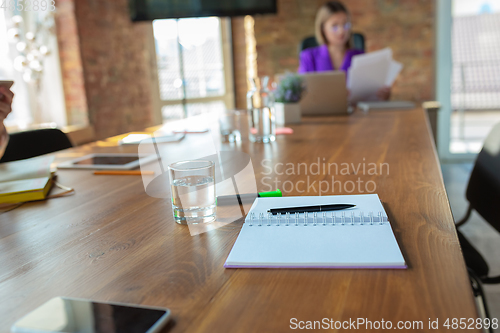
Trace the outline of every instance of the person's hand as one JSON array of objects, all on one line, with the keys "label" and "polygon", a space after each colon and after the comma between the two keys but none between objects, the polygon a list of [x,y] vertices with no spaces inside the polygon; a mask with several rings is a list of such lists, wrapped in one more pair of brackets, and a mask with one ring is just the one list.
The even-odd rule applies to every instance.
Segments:
[{"label": "person's hand", "polygon": [[390,99],[391,93],[391,87],[387,87],[387,86],[382,88],[377,91],[377,98],[380,100],[386,101]]},{"label": "person's hand", "polygon": [[0,122],[4,122],[3,121],[8,115],[12,110],[12,102],[14,95],[14,93],[6,87],[0,86]]}]

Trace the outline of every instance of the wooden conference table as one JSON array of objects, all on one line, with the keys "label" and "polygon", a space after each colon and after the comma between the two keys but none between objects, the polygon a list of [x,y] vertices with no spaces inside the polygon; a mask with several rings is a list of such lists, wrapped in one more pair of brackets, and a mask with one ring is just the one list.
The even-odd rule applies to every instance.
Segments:
[{"label": "wooden conference table", "polygon": [[[172,310],[173,319],[167,330],[173,332],[290,332],[291,318],[303,321],[328,319],[343,320],[363,318],[373,321],[422,321],[427,332],[429,319],[439,319],[439,326],[448,318],[476,318],[476,310],[433,143],[424,111],[417,109],[402,111],[379,111],[366,114],[358,112],[348,116],[308,118],[293,127],[294,135],[280,135],[273,144],[251,144],[245,141],[238,148],[250,154],[260,191],[264,175],[269,169],[262,166],[261,161],[268,158],[266,166],[278,163],[314,163],[318,161],[341,163],[388,163],[391,168],[376,175],[363,174],[335,175],[345,185],[326,194],[361,193],[357,187],[353,193],[349,181],[372,182],[385,206],[398,242],[409,267],[405,270],[361,269],[224,269],[223,265],[241,228],[242,220],[193,238],[186,227],[174,223],[169,200],[150,197],[145,192],[140,176],[95,176],[90,171],[58,170],[60,184],[75,187],[76,195],[40,202],[28,203],[0,216],[0,332],[7,332],[15,320],[56,295],[166,307]],[[56,162],[91,152],[114,152],[137,151],[137,146],[118,147],[111,142],[100,142],[56,153]],[[207,134],[188,134],[183,141],[164,145],[167,152],[182,154],[187,148],[196,149],[199,140],[210,140]],[[319,174],[286,175],[279,164],[269,177],[294,184],[309,177],[311,181],[325,179],[331,175]],[[306,190],[286,184],[287,195],[317,195],[318,188]],[[228,144],[223,149],[233,149]],[[441,327],[437,331],[449,331]]]}]

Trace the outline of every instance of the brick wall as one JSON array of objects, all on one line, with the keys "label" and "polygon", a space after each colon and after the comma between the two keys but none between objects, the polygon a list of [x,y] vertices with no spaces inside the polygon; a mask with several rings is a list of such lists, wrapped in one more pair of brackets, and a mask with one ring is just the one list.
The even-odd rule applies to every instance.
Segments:
[{"label": "brick wall", "polygon": [[[146,23],[132,24],[129,20],[126,0],[101,1],[97,0],[58,0],[57,29],[69,119],[73,123],[85,123],[88,109],[88,119],[95,128],[97,137],[101,138],[129,131],[142,129],[153,124],[153,107],[151,95],[152,60],[148,43],[150,25]],[[393,89],[393,99],[401,99],[419,101],[434,99],[434,0],[348,0],[344,1],[352,13],[353,30],[365,34],[367,50],[372,51],[388,46],[393,49],[395,59],[403,63],[404,68]],[[325,1],[313,0],[278,0],[278,15],[256,15],[254,29],[256,42],[258,74],[274,76],[287,70],[295,71],[298,66],[298,44],[305,37],[314,34],[314,20],[317,9]],[[246,44],[243,18],[233,18],[232,25],[236,104],[238,108],[246,108]]]},{"label": "brick wall", "polygon": [[[147,37],[150,32],[150,23],[138,23],[132,24],[129,19],[127,0],[102,1],[98,0],[65,0],[74,2],[74,13],[78,30],[78,35],[85,91],[88,109],[88,117],[95,130],[97,138],[103,138],[129,131],[140,130],[153,124],[153,107],[151,95],[151,56]],[[66,1],[59,0],[61,4]]]},{"label": "brick wall", "polygon": [[[418,102],[434,98],[434,0],[345,0],[344,3],[350,11],[352,16],[353,30],[365,34],[367,51],[373,51],[386,47],[392,47],[394,59],[403,63],[404,67],[393,88],[393,99],[413,100]],[[303,38],[314,35],[314,22],[317,9],[326,1],[312,0],[278,0],[278,15],[256,15],[254,30],[256,42],[258,72],[259,76],[266,75],[274,76],[287,70],[296,71],[298,67],[298,45]],[[242,93],[238,92],[237,100],[243,99]]]},{"label": "brick wall", "polygon": [[83,72],[80,54],[80,48],[76,21],[74,13],[74,5],[73,0],[57,0],[57,10],[55,14],[56,29],[64,91],[66,108],[68,120],[68,124],[80,126],[88,125],[87,101],[85,93]]},{"label": "brick wall", "polygon": [[244,22],[244,17],[231,18],[231,29],[233,52],[233,66],[235,94],[235,105],[237,109],[246,109],[247,76],[246,71],[246,46]]}]

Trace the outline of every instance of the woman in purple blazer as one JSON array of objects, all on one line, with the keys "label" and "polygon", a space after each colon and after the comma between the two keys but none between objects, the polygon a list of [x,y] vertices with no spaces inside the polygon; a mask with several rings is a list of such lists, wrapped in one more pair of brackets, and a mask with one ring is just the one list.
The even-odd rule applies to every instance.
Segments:
[{"label": "woman in purple blazer", "polygon": [[[325,4],[318,10],[315,23],[315,33],[319,46],[306,49],[300,53],[300,58],[299,73],[323,71],[342,70],[346,72],[350,67],[353,56],[363,53],[363,51],[350,49],[350,40],[351,26],[349,13],[344,5],[337,1],[332,1]],[[382,100],[388,100],[390,97],[390,87],[385,87],[378,91],[378,97]]]}]

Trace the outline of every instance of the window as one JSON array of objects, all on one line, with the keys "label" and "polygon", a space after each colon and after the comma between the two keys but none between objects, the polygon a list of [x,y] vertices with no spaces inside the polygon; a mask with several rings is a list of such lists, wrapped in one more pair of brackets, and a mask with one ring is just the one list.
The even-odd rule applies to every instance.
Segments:
[{"label": "window", "polygon": [[234,102],[231,55],[229,44],[228,20],[214,17],[202,18],[171,19],[157,20],[153,21],[153,27],[157,59],[158,75],[162,113],[163,120],[177,119],[219,109],[234,108]]},{"label": "window", "polygon": [[482,147],[484,139],[494,125],[500,121],[500,70],[500,5],[498,1],[485,0],[476,2],[465,0],[454,0],[452,17],[453,21],[452,34],[452,58],[451,103],[452,111],[451,115],[450,148],[451,153],[478,153]]},{"label": "window", "polygon": [[13,111],[4,122],[7,127],[12,127],[25,128],[34,121],[31,114],[28,95],[28,87],[23,83],[19,84],[19,82],[23,82],[22,74],[14,70],[13,60],[15,57],[15,52],[10,46],[7,31],[7,16],[5,10],[0,10],[0,80],[12,80],[16,82],[12,89],[15,94],[15,98],[13,102]]},{"label": "window", "polygon": [[6,126],[15,130],[21,130],[34,127],[65,126],[67,122],[59,60],[56,36],[53,32],[54,22],[53,11],[26,11],[16,12],[8,10],[0,10],[0,80],[11,80],[15,82],[12,89],[15,94],[13,105],[13,111],[5,121]]}]

